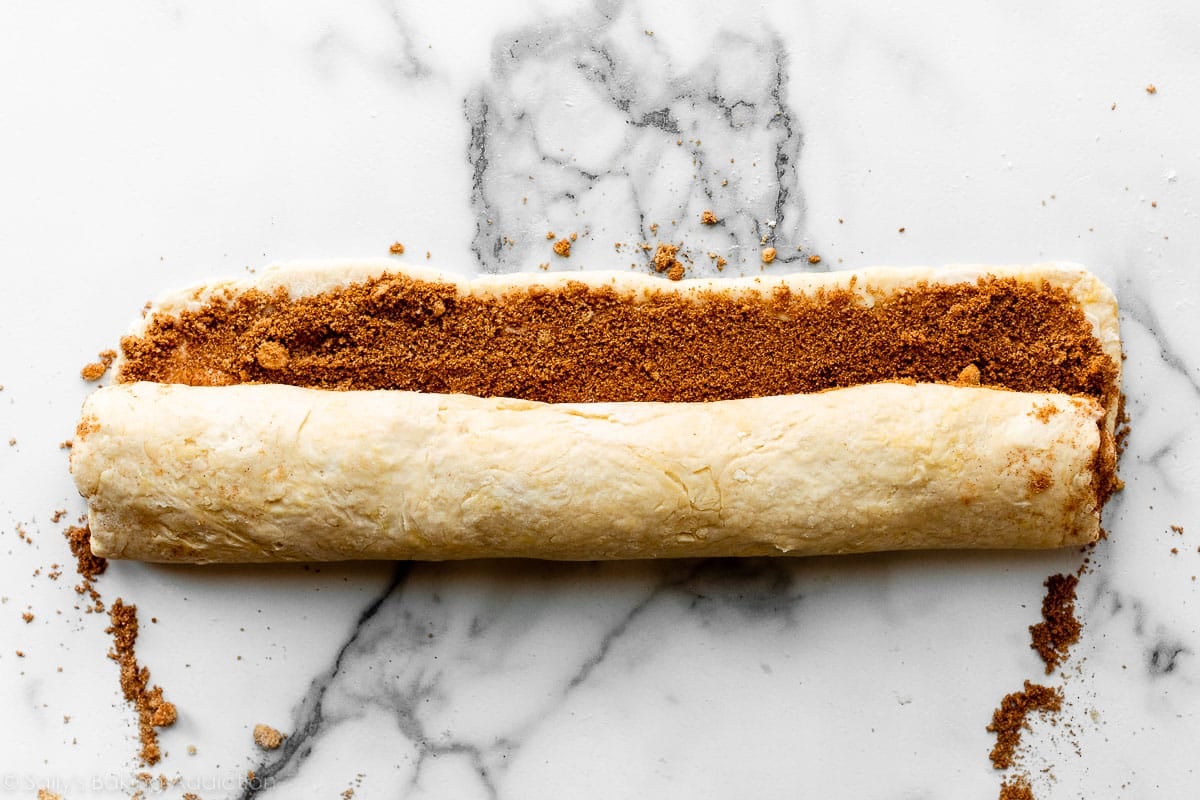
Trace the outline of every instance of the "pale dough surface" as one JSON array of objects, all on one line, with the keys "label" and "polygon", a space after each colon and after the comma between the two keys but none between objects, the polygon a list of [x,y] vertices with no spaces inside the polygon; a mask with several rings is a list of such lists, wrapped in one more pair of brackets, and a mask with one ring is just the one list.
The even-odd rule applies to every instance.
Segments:
[{"label": "pale dough surface", "polygon": [[1053,547],[1092,542],[1100,531],[1093,466],[1099,448],[1112,445],[1099,431],[1106,412],[1095,401],[1065,396],[939,385],[873,384],[819,393],[704,403],[543,404],[518,400],[391,391],[333,392],[276,385],[197,387],[138,383],[106,387],[89,396],[71,459],[74,479],[89,505],[93,548],[98,555],[158,561],[211,562],[362,559],[452,559],[482,557],[581,559],[841,553],[900,549]]}]

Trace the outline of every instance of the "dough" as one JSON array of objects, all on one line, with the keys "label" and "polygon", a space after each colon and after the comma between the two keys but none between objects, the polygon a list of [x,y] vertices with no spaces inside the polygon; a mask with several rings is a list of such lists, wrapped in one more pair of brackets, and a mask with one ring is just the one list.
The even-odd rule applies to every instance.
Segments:
[{"label": "dough", "polygon": [[1021,548],[1075,545],[1095,540],[1112,465],[1112,440],[1104,432],[1105,409],[1092,399],[949,385],[878,383],[818,393],[701,403],[544,404],[507,399],[390,391],[333,392],[276,385],[208,387],[135,383],[105,387],[88,397],[71,459],[75,481],[89,505],[93,549],[99,556],[182,562],[510,557],[586,559],[839,553],[922,548]]}]

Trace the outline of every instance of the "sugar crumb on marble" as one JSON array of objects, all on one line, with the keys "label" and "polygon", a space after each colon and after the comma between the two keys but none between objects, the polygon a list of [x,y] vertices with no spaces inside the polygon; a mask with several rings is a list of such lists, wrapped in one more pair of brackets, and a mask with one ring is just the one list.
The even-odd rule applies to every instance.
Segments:
[{"label": "sugar crumb on marble", "polygon": [[389,247],[389,253],[395,255],[402,255],[405,251],[405,247],[402,243],[398,241],[394,241]]},{"label": "sugar crumb on marble", "polygon": [[108,371],[118,355],[115,350],[108,349],[101,351],[98,355],[98,361],[86,364],[80,371],[80,375],[83,380],[90,382],[94,382],[100,380]]},{"label": "sugar crumb on marble", "polygon": [[264,750],[274,750],[279,748],[286,736],[278,730],[270,726],[263,723],[259,723],[254,726],[252,737],[257,746]]}]

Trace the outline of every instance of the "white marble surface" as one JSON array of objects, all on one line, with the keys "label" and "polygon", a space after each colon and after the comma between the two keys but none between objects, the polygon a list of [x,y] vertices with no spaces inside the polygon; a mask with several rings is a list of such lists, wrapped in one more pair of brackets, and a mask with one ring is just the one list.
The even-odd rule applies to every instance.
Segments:
[{"label": "white marble surface", "polygon": [[[987,760],[991,709],[1027,677],[1063,687],[1069,702],[1056,727],[1035,723],[1025,764],[1038,797],[1196,797],[1200,696],[1197,615],[1200,368],[1197,188],[1200,184],[1200,10],[1180,0],[1138,10],[1126,3],[587,3],[371,3],[7,3],[0,7],[0,385],[0,486],[0,709],[0,797],[32,797],[46,785],[70,797],[125,797],[138,787],[134,717],[121,699],[102,618],[78,611],[72,574],[48,580],[49,565],[70,560],[52,511],[82,512],[60,449],[86,391],[77,369],[116,340],[147,299],[165,289],[290,259],[379,255],[397,238],[417,261],[456,271],[625,267],[641,257],[615,242],[683,241],[703,274],[714,250],[737,272],[756,271],[761,237],[778,247],[785,270],[818,253],[823,267],[1065,259],[1090,264],[1120,295],[1133,437],[1121,467],[1128,486],[1107,509],[1108,539],[1079,586],[1084,635],[1062,674],[1046,677],[1028,643],[1047,575],[1079,567],[1078,552],[927,554],[801,560],[564,565],[512,563],[194,569],[114,563],[97,585],[108,602],[120,596],[142,609],[141,657],[181,711],[155,773],[182,780],[157,796],[356,797],[996,798],[1001,778]],[[260,721],[292,734],[279,752],[257,751],[249,732]],[[569,263],[551,256],[545,230],[580,234]],[[697,213],[711,206],[727,224],[702,230]]]}]

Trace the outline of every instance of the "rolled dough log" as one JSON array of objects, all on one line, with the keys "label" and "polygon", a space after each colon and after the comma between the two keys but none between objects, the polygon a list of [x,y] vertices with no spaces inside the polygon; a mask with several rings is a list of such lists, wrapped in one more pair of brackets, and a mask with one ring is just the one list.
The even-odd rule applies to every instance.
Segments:
[{"label": "rolled dough log", "polygon": [[574,560],[698,556],[799,555],[925,548],[1035,548],[1080,544],[1097,538],[1103,477],[1097,465],[1111,456],[1111,437],[1103,434],[1106,410],[1090,399],[957,386],[880,383],[818,393],[703,403],[543,404],[509,399],[399,392],[333,392],[276,385],[205,387],[135,383],[106,387],[89,396],[71,460],[74,479],[89,505],[93,550],[100,556],[178,562],[515,557]]}]

